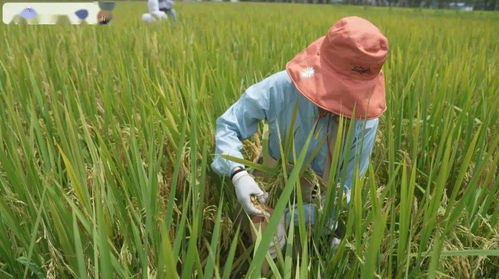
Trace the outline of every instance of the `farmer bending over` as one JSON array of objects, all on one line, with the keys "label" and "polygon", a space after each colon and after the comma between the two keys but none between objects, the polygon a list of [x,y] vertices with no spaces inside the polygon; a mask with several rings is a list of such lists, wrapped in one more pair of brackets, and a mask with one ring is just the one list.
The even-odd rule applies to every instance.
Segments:
[{"label": "farmer bending over", "polygon": [[167,16],[172,16],[173,20],[176,21],[176,12],[173,8],[174,1],[172,0],[148,0],[148,6],[149,14],[144,14],[142,18],[143,18],[144,21],[150,21],[159,20],[167,18]]},{"label": "farmer bending over", "polygon": [[[341,154],[350,154],[348,158],[340,158],[340,168],[346,167],[346,177],[341,185],[349,202],[353,177],[357,167],[361,176],[366,172],[375,140],[379,118],[386,109],[384,77],[381,68],[387,56],[388,48],[388,41],[376,26],[363,18],[355,17],[347,17],[340,20],[330,28],[326,35],[318,39],[287,63],[286,70],[272,75],[248,88],[238,101],[216,120],[216,157],[211,166],[217,173],[230,177],[235,187],[237,197],[246,213],[251,216],[263,214],[253,205],[251,197],[255,197],[263,204],[268,196],[259,186],[241,164],[222,158],[220,153],[241,158],[242,140],[250,138],[257,130],[259,121],[266,120],[269,126],[269,154],[277,161],[280,157],[280,141],[279,136],[284,137],[291,128],[294,111],[296,110],[294,141],[297,154],[303,148],[307,138],[311,132],[317,132],[319,137],[314,137],[310,143],[307,156],[311,156],[316,147],[320,148],[309,166],[316,174],[327,179],[329,172],[335,134],[338,128],[338,117],[343,117],[353,120],[353,139],[350,145],[350,152],[342,150]],[[302,183],[310,189],[302,189],[305,202],[313,195],[315,185]]]}]

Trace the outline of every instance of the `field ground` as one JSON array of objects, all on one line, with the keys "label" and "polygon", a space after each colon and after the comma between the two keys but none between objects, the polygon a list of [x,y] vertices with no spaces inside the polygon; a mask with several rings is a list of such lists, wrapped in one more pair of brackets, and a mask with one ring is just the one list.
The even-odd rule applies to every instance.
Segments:
[{"label": "field ground", "polygon": [[[211,172],[215,120],[251,84],[285,67],[285,63],[343,16],[358,15],[375,22],[390,40],[390,55],[385,67],[388,111],[383,115],[370,169],[365,179],[356,182],[351,205],[339,204],[334,207],[345,212],[346,236],[335,251],[330,248],[327,239],[308,230],[303,223],[289,232],[289,243],[282,256],[270,264],[274,278],[495,278],[499,272],[498,182],[499,56],[499,13],[465,12],[342,6],[229,3],[177,3],[178,23],[143,25],[139,18],[146,10],[146,3],[118,3],[111,26],[0,26],[0,251],[0,278],[239,278],[249,271],[248,277],[257,278],[265,250],[260,245],[254,258],[250,237],[238,229],[233,213],[239,208],[231,185]],[[290,190],[296,180],[296,169],[289,178],[277,169],[275,180],[265,185],[278,193]],[[249,159],[255,157],[261,145],[260,133],[244,146]],[[274,195],[277,220],[290,196]],[[269,243],[270,237],[264,236],[261,243]],[[275,230],[275,222],[271,221],[270,231]]]}]

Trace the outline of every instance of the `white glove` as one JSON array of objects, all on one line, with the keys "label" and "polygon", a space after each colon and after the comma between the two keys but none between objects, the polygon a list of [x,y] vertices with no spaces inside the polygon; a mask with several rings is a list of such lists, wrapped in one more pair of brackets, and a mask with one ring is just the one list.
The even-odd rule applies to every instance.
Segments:
[{"label": "white glove", "polygon": [[142,16],[142,18],[141,18],[143,22],[147,22],[148,23],[152,22],[156,20],[155,17],[148,13],[144,13]]},{"label": "white glove", "polygon": [[241,171],[236,173],[232,179],[232,181],[235,187],[237,199],[243,207],[243,208],[248,215],[264,215],[264,212],[256,208],[253,204],[251,200],[251,196],[256,196],[258,200],[261,204],[265,203],[268,197],[267,193],[261,190],[261,189],[255,181],[248,173],[247,171]]},{"label": "white glove", "polygon": [[155,11],[151,13],[154,17],[161,20],[162,19],[166,19],[167,17],[167,15],[162,11]]}]

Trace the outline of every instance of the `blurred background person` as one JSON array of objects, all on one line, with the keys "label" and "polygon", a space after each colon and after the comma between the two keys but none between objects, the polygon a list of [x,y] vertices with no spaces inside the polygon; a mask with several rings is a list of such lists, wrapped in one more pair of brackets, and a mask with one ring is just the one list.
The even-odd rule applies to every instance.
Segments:
[{"label": "blurred background person", "polygon": [[147,22],[152,22],[158,20],[163,20],[168,18],[170,15],[175,22],[177,18],[175,9],[173,8],[174,2],[173,0],[148,0],[148,7],[149,13],[142,14],[142,21]]}]

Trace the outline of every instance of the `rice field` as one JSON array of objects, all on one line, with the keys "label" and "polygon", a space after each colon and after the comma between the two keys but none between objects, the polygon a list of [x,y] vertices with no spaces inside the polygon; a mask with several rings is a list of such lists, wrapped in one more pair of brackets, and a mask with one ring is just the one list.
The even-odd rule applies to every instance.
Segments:
[{"label": "rice field", "polygon": [[[499,273],[498,178],[499,142],[498,130],[499,108],[499,13],[317,5],[226,3],[176,3],[179,22],[147,25],[140,22],[140,15],[146,11],[146,2],[120,2],[114,12],[114,18],[110,26],[0,26],[0,252],[0,278],[270,278],[496,278]],[[271,205],[276,210],[267,229],[256,245],[235,219],[239,209],[231,182],[216,175],[209,166],[213,158],[215,119],[225,111],[248,86],[285,67],[285,63],[316,38],[323,35],[339,17],[359,15],[375,23],[390,41],[390,54],[385,66],[388,109],[382,120],[367,177],[356,180],[350,205],[340,202],[333,205],[345,223],[345,236],[338,247],[332,248],[325,236],[305,226],[303,220],[289,228],[287,245],[274,261],[264,253],[288,202],[298,200],[298,212],[302,208],[297,187],[303,166],[302,150],[296,150],[296,165],[289,173],[286,167],[273,169],[272,181],[262,183],[266,190],[274,192]],[[246,160],[256,160],[265,143],[264,124],[252,140],[245,143]],[[261,273],[262,263],[270,267],[269,273]],[[330,186],[328,196],[339,194]]]}]

